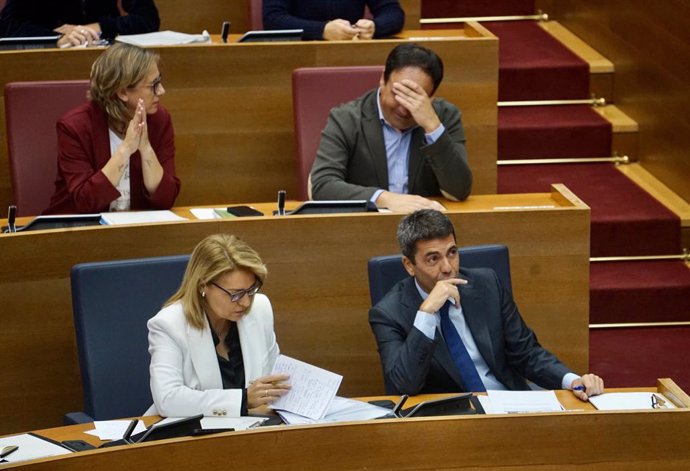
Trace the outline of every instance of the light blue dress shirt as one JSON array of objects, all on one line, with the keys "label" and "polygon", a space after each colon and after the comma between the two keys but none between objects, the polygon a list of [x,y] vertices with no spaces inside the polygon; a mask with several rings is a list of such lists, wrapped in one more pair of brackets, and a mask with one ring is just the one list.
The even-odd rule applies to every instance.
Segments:
[{"label": "light blue dress shirt", "polygon": [[[382,125],[384,141],[386,151],[389,187],[388,190],[395,193],[408,194],[409,155],[412,132],[419,126],[414,126],[404,131],[399,131],[388,123],[385,119],[381,108],[380,97],[381,89],[379,88],[377,96],[377,105],[379,118]],[[430,133],[425,133],[426,145],[432,144],[440,137],[445,130],[442,122],[437,129]],[[374,202],[385,189],[378,189],[372,197],[370,201]]]}]

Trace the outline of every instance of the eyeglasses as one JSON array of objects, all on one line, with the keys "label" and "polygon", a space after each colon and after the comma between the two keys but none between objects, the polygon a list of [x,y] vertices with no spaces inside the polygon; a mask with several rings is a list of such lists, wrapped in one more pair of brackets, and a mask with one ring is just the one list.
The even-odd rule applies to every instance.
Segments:
[{"label": "eyeglasses", "polygon": [[653,409],[657,409],[666,408],[666,401],[660,397],[659,398],[656,394],[652,394],[651,397],[651,404]]},{"label": "eyeglasses", "polygon": [[155,97],[161,94],[163,88],[162,81],[162,76],[160,76],[154,80],[151,84],[146,85],[132,86],[128,88],[135,88],[142,87],[151,88],[152,91]]},{"label": "eyeglasses", "polygon": [[249,296],[250,298],[257,294],[261,288],[262,284],[258,279],[253,286],[247,289],[232,292],[225,289],[220,286],[214,282],[209,283],[221,290],[229,296],[232,302],[237,302],[241,300],[245,295]]}]

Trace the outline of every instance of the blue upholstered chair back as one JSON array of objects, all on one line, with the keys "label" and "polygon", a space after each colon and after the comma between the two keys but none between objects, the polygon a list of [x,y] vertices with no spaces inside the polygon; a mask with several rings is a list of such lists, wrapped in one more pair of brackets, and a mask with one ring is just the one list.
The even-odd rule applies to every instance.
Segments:
[{"label": "blue upholstered chair back", "polygon": [[78,264],[72,268],[71,277],[74,321],[82,380],[85,411],[70,413],[65,416],[65,423],[79,423],[141,415],[152,403],[149,380],[149,365],[147,321],[159,311],[163,304],[179,287],[190,256],[174,256]]},{"label": "blue upholstered chair back", "polygon": [[[505,245],[478,245],[460,248],[460,266],[467,268],[476,268],[480,267],[491,268],[495,271],[505,288],[512,293],[512,288],[510,272],[509,251]],[[377,256],[369,260],[368,265],[369,287],[372,306],[378,303],[398,281],[402,280],[408,275],[402,263],[402,255]]]}]

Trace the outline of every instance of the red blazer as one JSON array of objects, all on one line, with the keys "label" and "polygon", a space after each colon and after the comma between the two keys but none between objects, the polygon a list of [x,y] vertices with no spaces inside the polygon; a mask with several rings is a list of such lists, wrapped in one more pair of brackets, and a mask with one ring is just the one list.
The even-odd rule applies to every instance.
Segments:
[{"label": "red blazer", "polygon": [[[111,202],[120,196],[119,192],[109,181],[100,170],[111,157],[107,118],[106,112],[92,102],[87,102],[64,115],[57,123],[58,157],[58,172],[53,196],[49,207],[43,214],[90,213],[108,212]],[[130,159],[131,210],[168,209],[172,207],[179,192],[181,182],[175,175],[175,157],[174,134],[171,118],[167,110],[160,105],[156,114],[146,116],[150,142],[164,171],[160,184],[153,194],[149,194],[144,187],[140,153],[136,151]]]}]

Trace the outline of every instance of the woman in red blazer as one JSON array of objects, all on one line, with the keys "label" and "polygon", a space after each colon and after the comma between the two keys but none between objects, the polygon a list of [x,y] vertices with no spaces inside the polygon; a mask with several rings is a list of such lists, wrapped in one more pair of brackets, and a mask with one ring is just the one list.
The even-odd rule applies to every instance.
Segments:
[{"label": "woman in red blazer", "polygon": [[180,182],[175,175],[175,158],[174,133],[170,114],[158,103],[165,92],[158,66],[158,55],[152,51],[118,42],[102,53],[92,66],[89,101],[65,114],[57,123],[58,149],[58,172],[55,192],[45,214],[94,213],[125,210],[168,209],[172,207],[179,192]]}]

